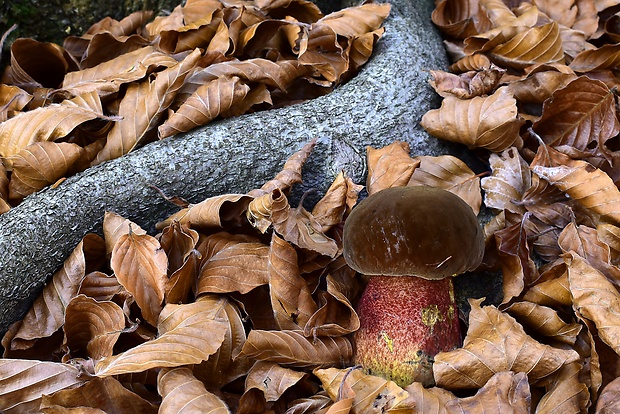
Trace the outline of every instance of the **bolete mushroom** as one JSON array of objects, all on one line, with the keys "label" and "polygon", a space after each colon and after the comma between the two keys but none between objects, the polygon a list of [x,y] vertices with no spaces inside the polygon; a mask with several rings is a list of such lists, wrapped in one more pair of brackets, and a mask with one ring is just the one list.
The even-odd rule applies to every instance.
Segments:
[{"label": "bolete mushroom", "polygon": [[432,366],[435,354],[457,348],[461,343],[458,314],[451,277],[479,267],[484,251],[483,233],[476,216],[470,206],[458,196],[442,189],[424,186],[405,186],[385,189],[373,194],[359,203],[344,222],[343,255],[348,265],[361,274],[370,276],[356,308],[360,321],[360,328],[354,335],[355,363],[361,365],[366,372],[392,380],[403,387],[417,380],[428,387],[434,384]]}]

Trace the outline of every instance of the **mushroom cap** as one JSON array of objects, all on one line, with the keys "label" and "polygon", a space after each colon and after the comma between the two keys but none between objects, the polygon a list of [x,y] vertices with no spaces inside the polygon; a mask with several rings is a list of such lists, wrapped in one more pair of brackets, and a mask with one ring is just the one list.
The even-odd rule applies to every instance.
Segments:
[{"label": "mushroom cap", "polygon": [[484,238],[482,229],[471,207],[458,196],[446,190],[425,186],[405,186],[388,188],[373,194],[359,203],[345,221],[343,240],[343,256],[350,267],[364,275],[415,276],[427,279],[440,279],[473,270],[481,263],[484,252]]}]

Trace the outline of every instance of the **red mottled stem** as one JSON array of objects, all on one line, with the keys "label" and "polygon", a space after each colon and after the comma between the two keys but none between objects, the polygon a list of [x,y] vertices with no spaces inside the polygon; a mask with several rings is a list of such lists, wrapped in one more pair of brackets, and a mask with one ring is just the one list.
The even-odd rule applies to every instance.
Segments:
[{"label": "red mottled stem", "polygon": [[380,376],[393,381],[402,386],[408,385],[415,381],[421,382],[426,386],[434,385],[432,366],[435,355],[442,351],[449,351],[461,345],[461,339],[457,307],[455,301],[452,277],[439,280],[428,280],[411,276],[371,276],[357,306],[357,311],[360,318],[361,326],[354,336],[356,363],[362,365],[367,373]]}]

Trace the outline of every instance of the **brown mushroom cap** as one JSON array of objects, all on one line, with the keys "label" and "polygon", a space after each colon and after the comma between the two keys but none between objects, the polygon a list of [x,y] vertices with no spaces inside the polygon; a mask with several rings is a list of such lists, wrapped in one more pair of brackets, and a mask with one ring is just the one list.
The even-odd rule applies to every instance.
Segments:
[{"label": "brown mushroom cap", "polygon": [[439,279],[460,274],[474,269],[480,264],[484,251],[484,239],[482,230],[476,216],[470,206],[459,197],[445,190],[426,186],[407,186],[384,189],[368,197],[355,207],[345,222],[343,241],[344,247],[343,256],[351,268],[365,275],[417,276],[427,279]]}]

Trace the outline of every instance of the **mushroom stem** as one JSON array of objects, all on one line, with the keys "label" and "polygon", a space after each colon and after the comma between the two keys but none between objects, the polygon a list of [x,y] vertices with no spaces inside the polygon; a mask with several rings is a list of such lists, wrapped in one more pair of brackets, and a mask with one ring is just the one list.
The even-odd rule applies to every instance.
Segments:
[{"label": "mushroom stem", "polygon": [[403,387],[417,380],[426,386],[434,385],[432,366],[436,354],[442,351],[448,351],[461,346],[461,339],[457,306],[455,300],[452,278],[437,280],[429,280],[413,276],[396,277],[390,276],[371,276],[357,306],[357,311],[360,316],[360,327],[354,336],[356,364],[362,365],[367,373],[380,376],[393,381]]}]

